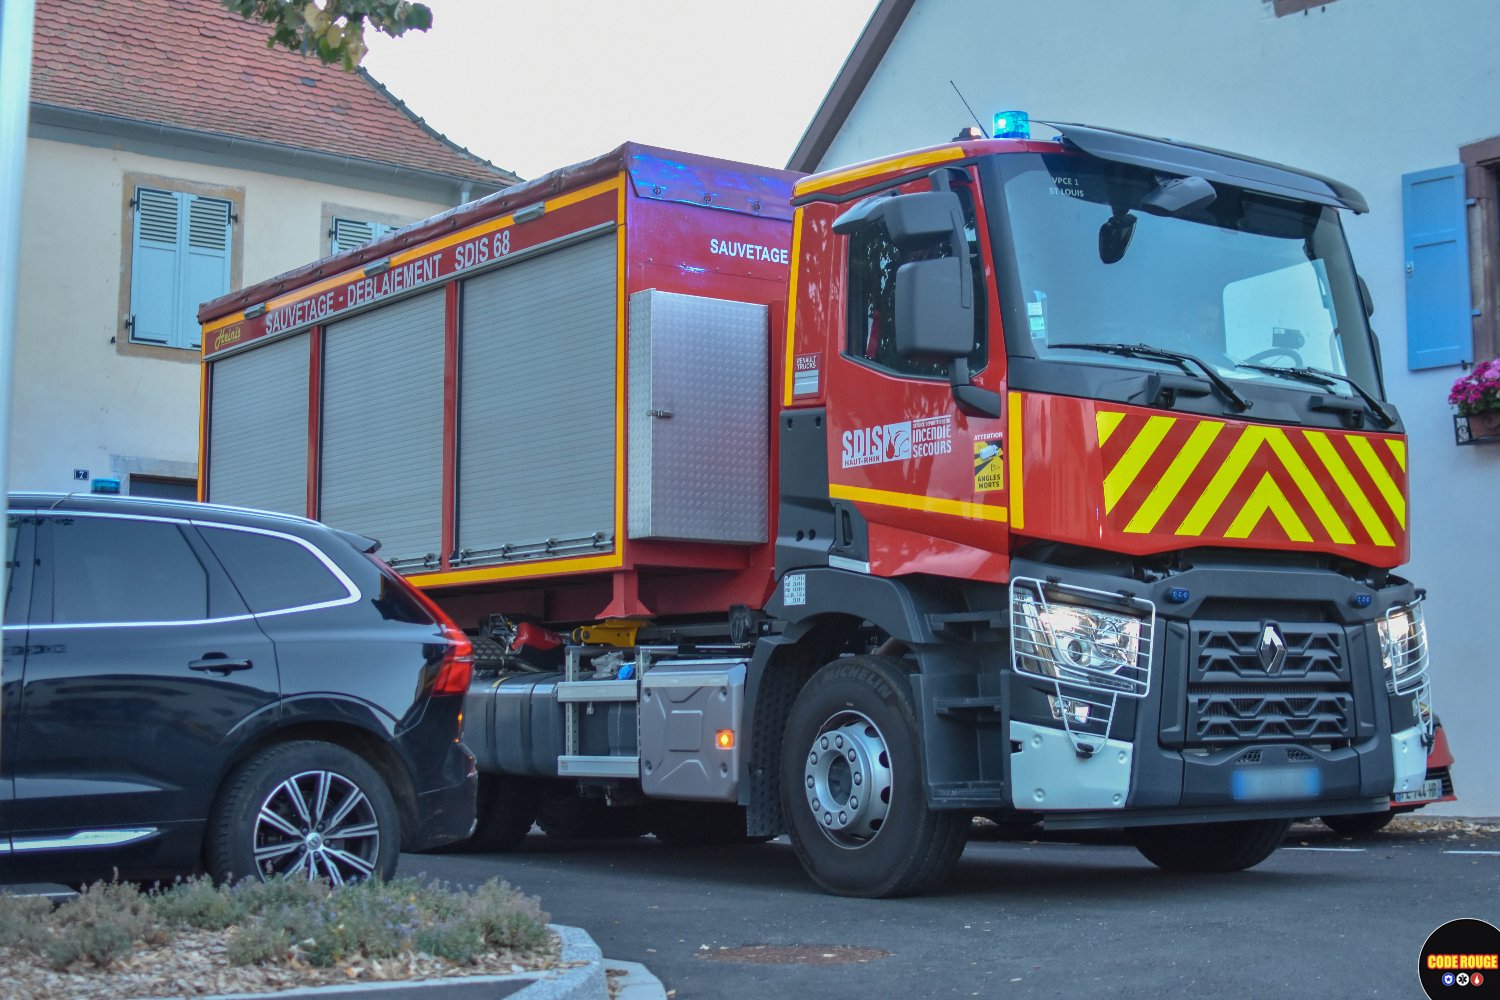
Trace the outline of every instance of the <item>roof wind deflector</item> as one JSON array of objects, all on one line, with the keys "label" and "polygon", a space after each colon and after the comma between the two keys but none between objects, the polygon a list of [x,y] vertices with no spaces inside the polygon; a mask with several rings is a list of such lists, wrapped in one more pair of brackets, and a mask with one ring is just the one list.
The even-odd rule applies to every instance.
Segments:
[{"label": "roof wind deflector", "polygon": [[1064,142],[1089,155],[1104,160],[1128,164],[1175,175],[1196,175],[1211,181],[1274,195],[1347,209],[1360,214],[1368,211],[1367,201],[1356,189],[1337,180],[1271,162],[1204,147],[1078,124],[1045,122],[1048,126],[1057,130]]}]

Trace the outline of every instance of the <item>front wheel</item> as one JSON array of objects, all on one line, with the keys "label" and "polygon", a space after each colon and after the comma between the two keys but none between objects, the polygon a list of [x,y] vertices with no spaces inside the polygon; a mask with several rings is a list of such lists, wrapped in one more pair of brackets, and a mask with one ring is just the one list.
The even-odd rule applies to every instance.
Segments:
[{"label": "front wheel", "polygon": [[1135,828],[1130,835],[1139,852],[1155,865],[1167,871],[1197,873],[1221,873],[1248,869],[1266,860],[1280,845],[1290,825],[1291,820],[1252,820],[1217,823]]},{"label": "front wheel", "polygon": [[875,898],[916,894],[937,885],[951,873],[964,847],[970,824],[969,814],[928,809],[924,790],[923,761],[908,664],[895,657],[871,655],[841,658],[818,670],[799,694],[787,721],[781,756],[782,797],[790,839],[801,864],[816,883],[834,894]]},{"label": "front wheel", "polygon": [[264,880],[278,876],[323,879],[337,885],[372,877],[389,880],[395,872],[400,848],[400,823],[396,805],[386,784],[374,767],[347,748],[318,741],[297,741],[269,748],[244,763],[231,775],[213,810],[204,851],[207,871],[218,881],[254,875]]},{"label": "front wheel", "polygon": [[1387,827],[1397,814],[1394,810],[1384,812],[1335,815],[1321,817],[1322,822],[1337,833],[1348,836],[1362,836],[1371,835]]}]

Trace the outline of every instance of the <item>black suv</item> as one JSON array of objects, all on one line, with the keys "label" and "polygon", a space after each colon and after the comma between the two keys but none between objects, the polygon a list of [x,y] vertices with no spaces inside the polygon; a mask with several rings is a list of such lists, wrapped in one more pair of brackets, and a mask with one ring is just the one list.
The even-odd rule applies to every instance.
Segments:
[{"label": "black suv", "polygon": [[470,641],[428,599],[372,555],[378,543],[303,518],[175,501],[57,494],[15,494],[10,497],[5,557],[11,570],[4,608],[3,694],[0,698],[0,872],[29,879],[158,878],[201,869],[220,879],[283,873],[344,881],[393,873],[399,851],[433,847],[469,836],[475,822],[475,759],[461,741],[462,708],[473,661]]}]

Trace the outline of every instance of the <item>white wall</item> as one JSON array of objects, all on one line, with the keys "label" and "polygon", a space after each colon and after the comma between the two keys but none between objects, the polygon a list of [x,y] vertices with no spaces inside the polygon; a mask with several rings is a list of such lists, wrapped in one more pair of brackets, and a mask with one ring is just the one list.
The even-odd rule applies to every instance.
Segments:
[{"label": "white wall", "polygon": [[919,0],[823,164],[826,169],[904,148],[944,142],[971,121],[949,83],[951,77],[987,124],[994,111],[1023,108],[1039,119],[1085,122],[1224,148],[1313,170],[1353,184],[1370,200],[1370,214],[1344,218],[1352,249],[1378,307],[1373,323],[1382,340],[1388,391],[1407,423],[1411,460],[1411,579],[1427,588],[1435,699],[1457,757],[1454,774],[1460,801],[1441,811],[1473,816],[1500,816],[1500,770],[1489,742],[1500,716],[1500,647],[1491,644],[1500,574],[1500,446],[1455,447],[1446,395],[1459,367],[1409,373],[1406,363],[1401,174],[1459,162],[1458,147],[1500,134],[1500,66],[1493,49],[1500,32],[1500,3],[1488,0],[1337,0],[1303,14],[1275,18],[1268,0]]},{"label": "white wall", "polygon": [[326,203],[369,211],[368,218],[425,218],[450,206],[291,177],[111,148],[35,138],[28,140],[11,413],[7,428],[10,443],[9,484],[12,489],[88,489],[72,480],[73,469],[87,469],[93,478],[132,471],[192,477],[196,475],[200,367],[196,352],[156,349],[152,358],[122,353],[110,338],[127,339],[121,324],[120,290],[129,234],[125,232],[125,174],[144,174],[243,190],[243,209],[238,226],[243,256],[237,271],[248,285],[328,254]]}]

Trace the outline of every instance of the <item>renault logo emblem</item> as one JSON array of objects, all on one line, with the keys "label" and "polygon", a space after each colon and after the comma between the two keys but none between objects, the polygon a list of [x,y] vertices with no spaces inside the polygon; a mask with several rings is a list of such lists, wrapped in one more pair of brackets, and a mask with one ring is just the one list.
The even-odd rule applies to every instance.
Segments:
[{"label": "renault logo emblem", "polygon": [[1287,656],[1286,642],[1274,624],[1267,624],[1264,629],[1257,648],[1257,655],[1268,676],[1278,676],[1283,667]]}]

